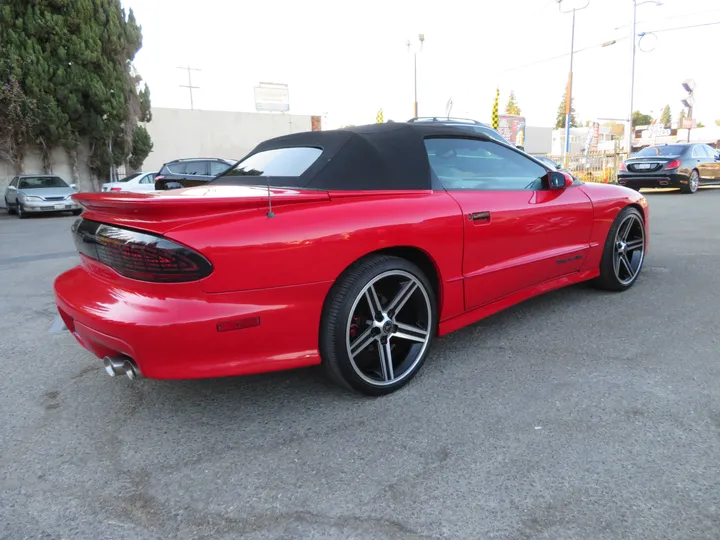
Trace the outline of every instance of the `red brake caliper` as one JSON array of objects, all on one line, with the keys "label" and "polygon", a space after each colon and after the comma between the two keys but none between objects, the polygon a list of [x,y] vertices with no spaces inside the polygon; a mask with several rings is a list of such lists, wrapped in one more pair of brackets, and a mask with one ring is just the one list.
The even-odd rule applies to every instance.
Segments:
[{"label": "red brake caliper", "polygon": [[350,326],[350,337],[353,338],[357,337],[358,327],[358,323],[359,319],[358,317],[354,317]]}]

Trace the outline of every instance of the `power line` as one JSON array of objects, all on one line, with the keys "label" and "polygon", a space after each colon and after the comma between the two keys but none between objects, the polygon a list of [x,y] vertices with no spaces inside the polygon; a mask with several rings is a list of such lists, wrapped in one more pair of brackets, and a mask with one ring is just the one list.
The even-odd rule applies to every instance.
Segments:
[{"label": "power line", "polygon": [[703,23],[678,27],[675,27],[663,29],[649,31],[643,32],[646,34],[674,31],[702,27],[716,25],[720,24],[720,21],[713,21],[715,22]]},{"label": "power line", "polygon": [[[570,56],[570,53],[564,53],[559,55],[518,66],[510,68],[497,72],[497,74],[502,74],[549,62]],[[720,24],[720,20],[715,22],[703,23],[692,25],[668,28],[656,30],[652,30],[641,33],[638,35],[659,33],[673,31],[716,25]],[[620,41],[628,39],[631,36],[622,36],[601,44],[590,46],[575,50],[574,54],[593,49],[606,47],[614,44]]]},{"label": "power line", "polygon": [[[656,18],[637,22],[638,25],[645,24],[651,24],[664,21],[671,20],[675,20],[682,18],[687,18],[699,15],[703,15],[720,12],[720,9],[715,9],[711,10],[708,10],[696,12],[680,14],[675,15],[671,17]],[[632,24],[625,24],[614,28],[614,30],[617,30],[630,27]]]},{"label": "power line", "polygon": [[[505,73],[548,62],[569,56],[570,56],[570,53],[564,53],[559,55],[519,66],[500,71],[498,74]],[[629,36],[623,36],[600,44],[589,46],[579,49],[574,50],[574,54],[597,48],[603,48],[614,44],[619,41],[624,40],[629,38]]]}]

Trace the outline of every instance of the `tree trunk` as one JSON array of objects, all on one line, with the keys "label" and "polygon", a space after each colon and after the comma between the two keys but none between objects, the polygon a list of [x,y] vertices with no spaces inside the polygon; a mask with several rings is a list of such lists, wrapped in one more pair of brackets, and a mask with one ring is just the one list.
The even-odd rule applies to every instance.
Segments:
[{"label": "tree trunk", "polygon": [[77,148],[73,148],[71,149],[67,149],[66,151],[70,159],[72,179],[74,184],[80,188],[80,177],[78,165],[78,155]]},{"label": "tree trunk", "polygon": [[46,174],[52,174],[52,163],[51,150],[43,143],[41,146],[41,152],[43,172]]}]

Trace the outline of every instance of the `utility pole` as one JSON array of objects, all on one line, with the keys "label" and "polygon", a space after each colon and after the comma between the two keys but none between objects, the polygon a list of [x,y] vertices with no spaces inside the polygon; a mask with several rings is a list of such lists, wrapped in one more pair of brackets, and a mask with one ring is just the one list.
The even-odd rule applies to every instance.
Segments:
[{"label": "utility pole", "polygon": [[191,71],[202,71],[197,68],[193,68],[189,66],[183,67],[180,66],[176,69],[186,70],[188,74],[188,85],[178,85],[181,87],[188,88],[190,97],[190,101],[191,109],[192,111],[194,108],[193,95],[193,89],[199,89],[199,86],[193,86],[191,76]]},{"label": "utility pole", "polygon": [[637,0],[633,0],[633,13],[631,39],[631,71],[630,92],[628,126],[626,135],[627,157],[629,158],[632,153],[632,146],[634,139],[633,113],[634,103],[635,69],[637,41],[637,7],[644,4],[651,3],[661,7],[662,2],[658,0],[645,0],[641,2]]},{"label": "utility pole", "polygon": [[561,13],[567,13],[572,12],[571,50],[570,53],[570,68],[566,90],[566,114],[565,137],[565,146],[564,165],[566,169],[569,164],[569,160],[571,132],[572,95],[573,85],[573,71],[574,49],[576,11],[584,9],[588,7],[590,0],[589,0],[581,7],[576,7],[564,12],[562,6],[562,0],[557,0],[558,6]]}]

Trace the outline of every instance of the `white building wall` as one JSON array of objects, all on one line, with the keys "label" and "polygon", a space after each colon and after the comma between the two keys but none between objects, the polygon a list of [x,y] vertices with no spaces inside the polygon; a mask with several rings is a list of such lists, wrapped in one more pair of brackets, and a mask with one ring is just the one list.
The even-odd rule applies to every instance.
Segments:
[{"label": "white building wall", "polygon": [[291,133],[311,131],[311,116],[274,113],[258,113],[192,110],[185,109],[152,108],[153,120],[145,125],[154,143],[153,150],[141,168],[145,171],[157,171],[167,162],[175,159],[197,157],[213,157],[238,160],[243,157],[259,143],[267,139]]},{"label": "white building wall", "polygon": [[[56,148],[51,153],[52,174],[56,174],[70,184],[74,182],[72,161],[63,148]],[[85,146],[78,149],[77,172],[79,179],[79,190],[84,191],[92,191],[91,173],[87,163],[89,151]],[[0,206],[4,206],[3,194],[5,189],[16,173],[14,168],[10,162],[0,159]],[[25,158],[23,174],[39,173],[44,174],[42,164],[42,158],[39,151],[31,150]]]},{"label": "white building wall", "polygon": [[552,150],[552,145],[553,129],[550,127],[544,127],[526,126],[524,146],[526,152],[532,154],[549,154]]}]

